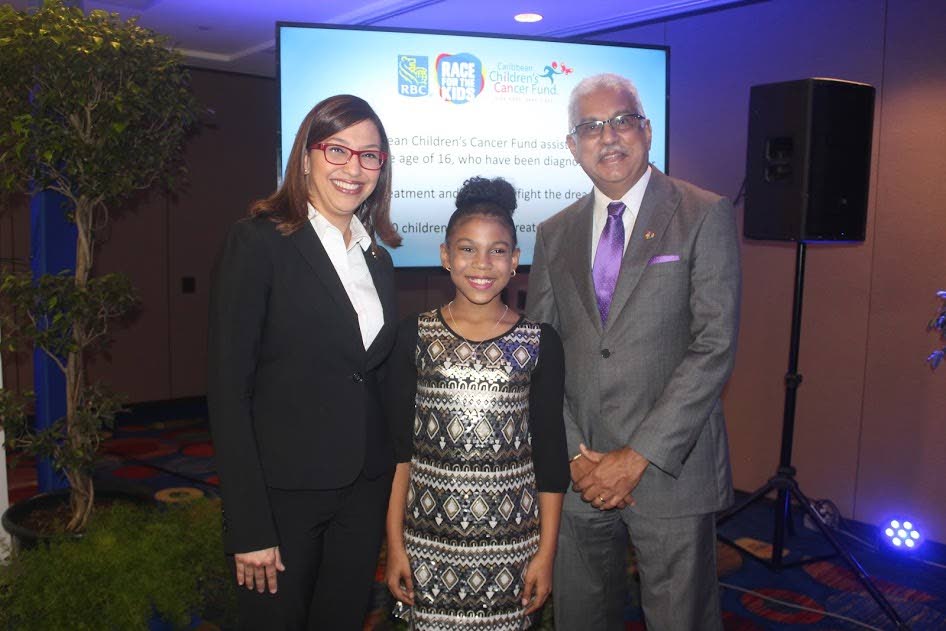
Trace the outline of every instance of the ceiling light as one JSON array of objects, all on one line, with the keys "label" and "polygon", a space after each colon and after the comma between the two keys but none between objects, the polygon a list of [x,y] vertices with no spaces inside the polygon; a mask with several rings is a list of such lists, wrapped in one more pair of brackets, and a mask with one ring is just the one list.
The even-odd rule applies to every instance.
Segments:
[{"label": "ceiling light", "polygon": [[521,13],[514,16],[515,21],[522,23],[534,23],[542,20],[543,16],[537,13]]}]

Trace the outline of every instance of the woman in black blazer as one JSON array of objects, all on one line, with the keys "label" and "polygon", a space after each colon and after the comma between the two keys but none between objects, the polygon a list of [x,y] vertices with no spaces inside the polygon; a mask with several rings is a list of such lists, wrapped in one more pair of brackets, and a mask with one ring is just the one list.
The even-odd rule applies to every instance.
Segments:
[{"label": "woman in black blazer", "polygon": [[378,369],[392,348],[396,305],[391,258],[375,241],[375,235],[394,248],[401,241],[389,218],[391,183],[388,140],[379,118],[366,102],[357,97],[342,94],[318,103],[303,121],[294,142],[282,184],[274,194],[253,204],[249,217],[231,228],[215,266],[210,302],[208,403],[223,503],[225,548],[232,555],[239,592],[241,629],[362,629],[380,544],[393,467],[393,452],[378,396]]}]

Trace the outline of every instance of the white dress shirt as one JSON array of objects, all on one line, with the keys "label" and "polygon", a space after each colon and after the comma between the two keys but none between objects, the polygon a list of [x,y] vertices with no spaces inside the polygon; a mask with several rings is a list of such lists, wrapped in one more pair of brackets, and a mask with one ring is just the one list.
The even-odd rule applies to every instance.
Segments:
[{"label": "white dress shirt", "polygon": [[342,232],[320,214],[310,203],[308,209],[309,220],[327,253],[357,314],[360,331],[365,349],[369,347],[384,324],[383,308],[363,253],[371,247],[371,240],[364,226],[356,216],[352,216],[350,226],[351,236],[350,243],[346,246]]},{"label": "white dress shirt", "polygon": [[593,264],[599,240],[606,223],[608,215],[607,207],[613,201],[622,201],[626,207],[622,217],[624,226],[624,248],[625,252],[635,225],[636,219],[640,209],[645,190],[651,175],[651,169],[649,165],[645,172],[640,178],[625,194],[620,200],[612,200],[595,186],[594,191],[591,260]]}]

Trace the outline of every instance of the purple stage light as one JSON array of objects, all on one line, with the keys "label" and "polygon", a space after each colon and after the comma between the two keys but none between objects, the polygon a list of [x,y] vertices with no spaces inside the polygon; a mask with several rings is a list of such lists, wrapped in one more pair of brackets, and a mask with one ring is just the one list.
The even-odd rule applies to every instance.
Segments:
[{"label": "purple stage light", "polygon": [[911,552],[919,548],[923,541],[922,535],[913,521],[895,518],[887,520],[881,524],[879,537],[884,544],[889,548],[901,552]]}]

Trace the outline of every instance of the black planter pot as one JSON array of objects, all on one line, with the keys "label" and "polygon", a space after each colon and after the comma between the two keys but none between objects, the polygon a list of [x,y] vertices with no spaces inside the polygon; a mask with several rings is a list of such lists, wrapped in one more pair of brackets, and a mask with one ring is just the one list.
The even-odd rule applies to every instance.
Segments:
[{"label": "black planter pot", "polygon": [[[40,533],[24,526],[24,521],[33,511],[68,504],[70,489],[63,489],[37,495],[9,506],[0,519],[3,529],[11,536],[14,550],[21,549],[31,549],[42,543],[52,540],[54,536]],[[96,499],[122,500],[141,504],[154,503],[153,497],[148,491],[136,489],[110,488],[102,488],[96,487],[95,494]],[[72,534],[67,536],[79,538],[82,534]],[[59,537],[64,535],[55,535]]]}]

